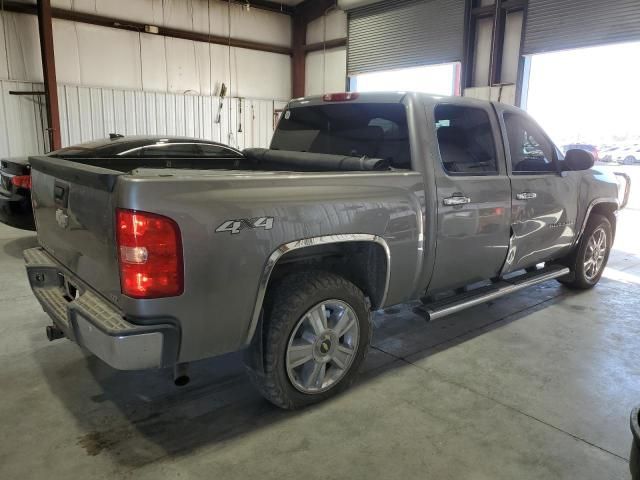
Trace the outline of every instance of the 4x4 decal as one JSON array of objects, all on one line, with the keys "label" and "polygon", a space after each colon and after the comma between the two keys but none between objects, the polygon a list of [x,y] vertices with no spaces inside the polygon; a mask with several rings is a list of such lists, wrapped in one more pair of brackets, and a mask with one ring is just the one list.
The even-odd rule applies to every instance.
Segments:
[{"label": "4x4 decal", "polygon": [[255,217],[257,218],[245,219],[241,219],[227,220],[214,230],[217,232],[229,232],[232,234],[238,234],[242,230],[247,228],[254,229],[262,228],[266,230],[273,229],[274,217]]}]

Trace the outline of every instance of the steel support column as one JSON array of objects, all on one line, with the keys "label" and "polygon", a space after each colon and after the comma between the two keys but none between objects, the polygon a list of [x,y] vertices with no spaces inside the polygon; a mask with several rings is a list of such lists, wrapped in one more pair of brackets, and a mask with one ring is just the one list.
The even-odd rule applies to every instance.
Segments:
[{"label": "steel support column", "polygon": [[[306,57],[307,50],[306,43],[306,35],[308,23],[326,14],[329,9],[336,6],[336,0],[306,0],[294,8],[292,19],[292,97],[296,98],[304,96],[305,92],[305,79]],[[313,47],[309,50],[313,51]]]},{"label": "steel support column", "polygon": [[292,18],[292,98],[304,97],[305,91],[306,59],[305,42],[306,44],[307,21],[303,16],[294,14]]},{"label": "steel support column", "polygon": [[37,5],[38,23],[40,40],[46,108],[50,150],[56,150],[61,148],[61,137],[56,75],[55,64],[52,29],[52,12],[50,0],[38,0]]}]

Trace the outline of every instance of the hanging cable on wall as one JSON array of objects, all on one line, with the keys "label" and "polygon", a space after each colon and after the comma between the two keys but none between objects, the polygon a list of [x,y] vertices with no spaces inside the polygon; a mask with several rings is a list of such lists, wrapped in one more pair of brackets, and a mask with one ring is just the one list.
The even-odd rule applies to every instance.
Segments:
[{"label": "hanging cable on wall", "polygon": [[37,102],[38,106],[39,117],[41,130],[42,139],[43,153],[47,152],[48,147],[47,146],[48,138],[47,131],[48,125],[46,125],[45,114],[43,111],[43,101],[44,97],[40,97]]},{"label": "hanging cable on wall", "polygon": [[[46,133],[48,130],[45,113],[43,112],[44,92],[39,90],[35,83],[29,79],[24,48],[21,37],[18,34],[16,37],[21,56],[25,77],[21,79],[11,71],[11,64],[9,56],[9,41],[6,14],[4,0],[0,0],[0,14],[2,21],[2,25],[5,54],[7,76],[9,80],[18,80],[22,83],[26,83],[30,85],[31,91],[22,91],[22,89],[15,91],[8,90],[9,95],[23,95],[23,98],[33,102],[33,106],[32,113],[36,128],[34,139],[37,145],[34,150],[26,153],[46,153],[48,149],[47,145],[48,141]],[[0,145],[0,155],[12,155],[12,139],[10,135],[5,145]],[[22,117],[24,105],[21,100],[17,113]],[[18,153],[24,153],[18,145]],[[39,132],[41,137],[38,141],[38,134]],[[38,123],[40,128],[38,133]]]},{"label": "hanging cable on wall", "polygon": [[[209,94],[212,98],[216,93],[214,89],[213,68],[212,55],[211,32],[211,0],[207,0],[208,38],[207,36],[208,44],[209,72]],[[214,135],[213,128],[211,131],[211,139],[213,140]],[[214,123],[220,123],[219,120]],[[218,140],[220,140],[220,136],[218,136]],[[219,108],[218,117],[220,112]],[[213,102],[212,105],[212,110],[213,108]]]},{"label": "hanging cable on wall", "polygon": [[333,5],[326,9],[323,15],[323,45],[322,68],[322,92],[327,94],[326,87],[326,50],[327,34],[326,29],[327,17],[330,12],[339,8],[337,2]]},{"label": "hanging cable on wall", "polygon": [[[168,93],[170,89],[169,86],[169,76],[168,65],[167,42],[167,37],[163,36],[164,51],[165,67],[166,89]],[[166,27],[165,8],[165,0],[162,0],[162,25]]]},{"label": "hanging cable on wall", "polygon": [[[82,86],[83,83],[82,72],[81,64],[82,65],[80,54],[80,42],[78,33],[77,22],[73,22],[74,33],[76,41],[76,46],[78,54],[78,66],[79,82]],[[75,0],[72,0],[70,5],[71,11],[75,11]]]},{"label": "hanging cable on wall", "polygon": [[3,31],[5,54],[7,69],[7,75],[10,80],[11,78],[11,74],[9,58],[8,43],[7,35],[6,20],[6,16],[4,8],[4,0],[0,0],[0,11],[2,15]]},{"label": "hanging cable on wall", "polygon": [[144,90],[144,82],[143,67],[143,63],[142,42],[142,34],[139,30],[138,32],[139,48],[139,56],[140,72],[141,88],[143,92]]},{"label": "hanging cable on wall", "polygon": [[228,0],[227,4],[228,24],[228,62],[229,84],[228,107],[228,139],[227,143],[232,147],[234,142],[234,137],[232,131],[232,117],[231,113],[232,109],[233,82],[232,77],[232,58],[231,35],[231,0]]},{"label": "hanging cable on wall", "polygon": [[214,95],[213,78],[212,49],[211,38],[211,0],[207,0],[207,5],[208,27],[208,46],[209,68],[209,94],[213,96]]},{"label": "hanging cable on wall", "polygon": [[[198,80],[198,90],[200,91],[202,90],[200,82],[200,67],[197,53],[196,42],[191,42],[193,49],[194,66],[196,71],[196,76]],[[189,0],[186,7],[190,10],[191,16],[191,31],[195,31],[194,9],[193,4],[193,0]]]}]

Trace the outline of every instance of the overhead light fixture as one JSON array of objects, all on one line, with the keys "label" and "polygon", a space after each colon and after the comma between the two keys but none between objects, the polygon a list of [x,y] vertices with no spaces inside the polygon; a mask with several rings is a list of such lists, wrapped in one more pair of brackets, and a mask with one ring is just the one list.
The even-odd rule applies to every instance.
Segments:
[{"label": "overhead light fixture", "polygon": [[150,25],[145,25],[145,32],[147,33],[154,34],[158,34],[159,32],[159,28],[158,26]]}]

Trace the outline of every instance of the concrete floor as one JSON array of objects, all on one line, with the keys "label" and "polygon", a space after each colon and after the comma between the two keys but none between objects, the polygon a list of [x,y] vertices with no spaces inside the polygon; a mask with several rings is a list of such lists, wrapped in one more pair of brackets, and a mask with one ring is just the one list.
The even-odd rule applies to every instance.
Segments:
[{"label": "concrete floor", "polygon": [[0,479],[79,478],[133,478],[137,480],[165,478],[245,478],[304,479],[327,478],[542,479],[628,479],[627,463],[630,441],[628,418],[631,408],[640,402],[640,248],[637,238],[640,202],[635,200],[621,216],[618,238],[605,277],[596,289],[576,295],[553,282],[431,324],[412,313],[412,305],[395,308],[377,316],[373,345],[359,383],[339,398],[301,412],[282,412],[264,401],[247,382],[238,353],[194,365],[192,384],[180,390],[170,385],[168,372],[123,373],[112,370],[68,341],[48,343],[43,332],[48,320],[29,291],[21,260],[21,250],[36,244],[33,235],[0,225]]}]

